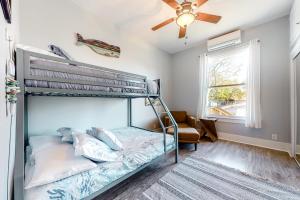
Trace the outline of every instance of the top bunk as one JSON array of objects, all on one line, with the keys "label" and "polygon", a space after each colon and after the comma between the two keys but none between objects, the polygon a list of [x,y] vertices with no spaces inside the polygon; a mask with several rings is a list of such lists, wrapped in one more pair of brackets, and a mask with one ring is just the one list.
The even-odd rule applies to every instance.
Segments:
[{"label": "top bunk", "polygon": [[150,97],[155,98],[159,96],[159,90],[158,86],[155,82],[148,80],[146,76],[106,68],[62,58],[46,51],[40,51],[28,47],[18,46],[16,50],[17,62],[17,79],[20,83],[21,89],[25,95],[44,96],[59,96],[82,97],[105,97],[128,98],[141,98]]}]

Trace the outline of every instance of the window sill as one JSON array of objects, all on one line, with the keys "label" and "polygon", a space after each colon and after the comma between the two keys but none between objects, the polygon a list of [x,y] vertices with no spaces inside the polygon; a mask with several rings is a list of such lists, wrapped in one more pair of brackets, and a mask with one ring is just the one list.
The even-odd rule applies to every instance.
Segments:
[{"label": "window sill", "polygon": [[241,118],[230,118],[215,116],[209,116],[208,119],[210,118],[213,119],[217,119],[217,121],[221,122],[230,123],[239,124],[243,124],[245,123],[245,119]]}]

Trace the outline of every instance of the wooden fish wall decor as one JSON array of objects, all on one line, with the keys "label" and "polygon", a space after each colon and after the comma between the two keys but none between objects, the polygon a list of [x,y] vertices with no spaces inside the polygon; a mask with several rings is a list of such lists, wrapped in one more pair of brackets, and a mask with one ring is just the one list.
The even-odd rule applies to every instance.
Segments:
[{"label": "wooden fish wall decor", "polygon": [[98,40],[90,39],[85,39],[78,33],[76,33],[77,40],[76,44],[79,45],[85,45],[92,49],[95,52],[101,55],[118,58],[120,57],[120,53],[121,53],[120,47],[114,46]]}]

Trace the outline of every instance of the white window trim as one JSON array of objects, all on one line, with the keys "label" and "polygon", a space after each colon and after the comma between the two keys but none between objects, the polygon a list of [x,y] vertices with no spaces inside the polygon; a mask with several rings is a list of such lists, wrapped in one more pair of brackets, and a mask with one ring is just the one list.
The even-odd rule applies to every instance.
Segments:
[{"label": "white window trim", "polygon": [[210,118],[217,119],[217,121],[222,122],[231,123],[240,124],[244,124],[245,122],[245,117],[240,117],[230,116],[226,116],[212,115],[208,115],[207,118]]}]

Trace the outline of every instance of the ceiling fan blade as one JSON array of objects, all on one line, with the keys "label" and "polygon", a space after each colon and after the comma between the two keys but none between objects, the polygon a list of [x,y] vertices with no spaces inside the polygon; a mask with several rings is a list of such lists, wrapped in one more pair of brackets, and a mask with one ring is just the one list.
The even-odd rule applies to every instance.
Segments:
[{"label": "ceiling fan blade", "polygon": [[181,4],[177,4],[179,3],[175,0],[162,0],[171,7],[175,9],[176,9],[181,6],[179,5]]},{"label": "ceiling fan blade", "polygon": [[175,22],[175,18],[171,18],[153,27],[152,30],[155,31],[173,22],[174,20]]},{"label": "ceiling fan blade", "polygon": [[207,22],[216,24],[217,23],[221,20],[222,17],[220,16],[210,14],[204,13],[200,13],[200,12],[195,15],[197,15],[196,18],[198,20]]},{"label": "ceiling fan blade", "polygon": [[195,2],[197,7],[199,7],[208,1],[209,0],[198,0]]},{"label": "ceiling fan blade", "polygon": [[179,38],[184,38],[186,34],[186,27],[180,27],[179,36]]}]

